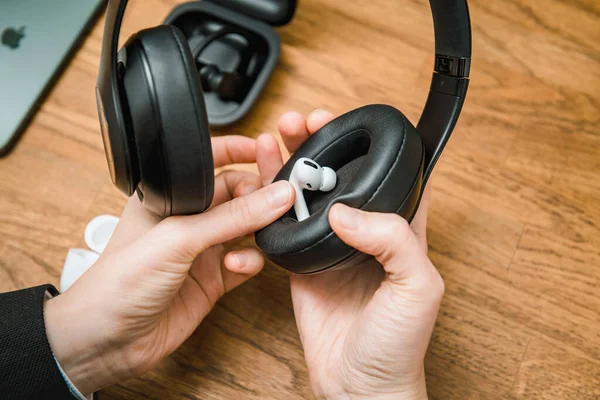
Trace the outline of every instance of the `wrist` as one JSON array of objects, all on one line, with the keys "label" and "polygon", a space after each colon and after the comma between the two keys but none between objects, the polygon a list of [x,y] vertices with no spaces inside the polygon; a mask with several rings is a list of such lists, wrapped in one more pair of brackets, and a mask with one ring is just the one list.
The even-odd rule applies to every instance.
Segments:
[{"label": "wrist", "polygon": [[341,390],[336,393],[332,393],[317,397],[323,400],[428,400],[424,370],[423,368],[414,381],[401,386],[394,390],[378,390],[374,388],[367,390],[356,388],[349,390]]},{"label": "wrist", "polygon": [[428,396],[424,386],[423,388],[404,390],[400,390],[396,392],[388,393],[371,394],[371,395],[362,394],[358,395],[357,394],[341,393],[340,394],[327,396],[322,398],[324,400],[428,400]]},{"label": "wrist", "polygon": [[88,394],[105,387],[109,386],[126,377],[127,372],[122,363],[118,362],[118,353],[110,348],[110,340],[101,331],[97,329],[98,325],[90,323],[95,318],[90,311],[85,309],[85,305],[71,302],[64,294],[46,301],[44,307],[44,315],[47,338],[55,358],[65,374],[76,388],[83,394]]}]

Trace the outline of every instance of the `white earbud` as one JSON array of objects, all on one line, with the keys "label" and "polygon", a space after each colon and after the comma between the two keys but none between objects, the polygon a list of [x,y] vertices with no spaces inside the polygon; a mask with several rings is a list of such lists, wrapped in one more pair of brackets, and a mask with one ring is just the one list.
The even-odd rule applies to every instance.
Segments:
[{"label": "white earbud", "polygon": [[308,158],[301,158],[295,163],[290,175],[289,182],[294,186],[296,193],[294,207],[298,222],[306,219],[310,216],[306,202],[303,194],[303,190],[327,192],[333,190],[337,182],[337,176],[334,170],[328,167],[322,167],[312,160]]}]

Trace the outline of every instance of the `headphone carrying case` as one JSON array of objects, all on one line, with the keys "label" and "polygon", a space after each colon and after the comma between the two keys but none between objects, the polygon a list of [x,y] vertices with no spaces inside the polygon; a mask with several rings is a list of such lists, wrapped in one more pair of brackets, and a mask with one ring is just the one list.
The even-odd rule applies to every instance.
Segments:
[{"label": "headphone carrying case", "polygon": [[266,86],[279,58],[281,43],[274,27],[286,25],[292,20],[297,6],[296,0],[205,0],[185,3],[175,7],[163,23],[175,26],[181,30],[192,47],[224,28],[235,32],[214,40],[198,55],[196,60],[199,65],[211,65],[222,71],[238,73],[241,78],[240,89],[234,98],[224,99],[216,93],[208,91],[204,93],[209,122],[212,127],[227,126],[240,120],[250,111]]}]

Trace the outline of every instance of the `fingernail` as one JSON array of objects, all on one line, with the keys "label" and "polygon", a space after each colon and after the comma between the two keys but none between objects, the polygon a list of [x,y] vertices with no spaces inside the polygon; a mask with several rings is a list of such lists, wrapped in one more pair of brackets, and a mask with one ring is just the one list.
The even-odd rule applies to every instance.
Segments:
[{"label": "fingernail", "polygon": [[334,209],[335,216],[339,222],[342,227],[348,230],[357,230],[361,226],[361,222],[364,218],[361,212],[357,210],[342,204],[337,204]]},{"label": "fingernail", "polygon": [[319,113],[325,112],[325,110],[321,109],[317,109],[313,111],[309,114],[309,118]]},{"label": "fingernail", "polygon": [[244,187],[244,189],[246,194],[250,194],[254,192],[258,189],[255,185],[251,184],[246,184]]},{"label": "fingernail", "polygon": [[286,181],[280,181],[273,184],[269,186],[269,202],[271,206],[278,209],[287,205],[291,199],[292,193],[291,185]]},{"label": "fingernail", "polygon": [[242,269],[247,263],[247,256],[242,253],[231,253],[234,259],[237,264],[238,268]]},{"label": "fingernail", "polygon": [[267,133],[263,133],[257,138],[257,142],[259,142],[263,145],[266,143],[270,144],[272,143],[271,140],[272,135],[271,135]]}]

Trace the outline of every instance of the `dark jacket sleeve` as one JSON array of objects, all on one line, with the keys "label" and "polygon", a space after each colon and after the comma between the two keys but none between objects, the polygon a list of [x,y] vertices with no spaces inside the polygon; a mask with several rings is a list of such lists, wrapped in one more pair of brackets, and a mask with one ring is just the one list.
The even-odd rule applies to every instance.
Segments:
[{"label": "dark jacket sleeve", "polygon": [[40,400],[46,399],[59,400],[74,399],[59,370],[46,336],[43,309],[44,300],[47,292],[54,296],[59,292],[51,285],[47,285],[8,293],[0,294],[0,398],[4,399],[27,400],[31,399]]}]

